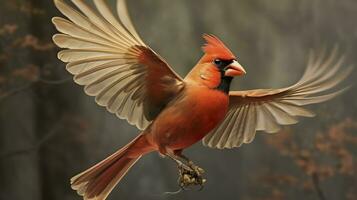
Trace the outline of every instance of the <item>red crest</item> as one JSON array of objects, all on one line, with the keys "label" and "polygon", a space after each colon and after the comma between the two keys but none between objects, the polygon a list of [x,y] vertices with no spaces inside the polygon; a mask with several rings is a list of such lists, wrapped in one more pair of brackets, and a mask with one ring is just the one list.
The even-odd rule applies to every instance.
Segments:
[{"label": "red crest", "polygon": [[211,57],[211,56],[217,58],[226,60],[235,59],[236,59],[236,57],[225,45],[222,41],[215,36],[213,35],[204,34],[203,37],[206,41],[206,44],[202,47],[203,51]]}]

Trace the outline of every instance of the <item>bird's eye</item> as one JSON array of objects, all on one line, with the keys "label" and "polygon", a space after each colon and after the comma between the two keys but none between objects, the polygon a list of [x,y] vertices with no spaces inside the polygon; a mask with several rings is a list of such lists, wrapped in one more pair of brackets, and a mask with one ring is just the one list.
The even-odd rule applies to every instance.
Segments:
[{"label": "bird's eye", "polygon": [[222,60],[218,59],[215,59],[214,61],[214,65],[215,64],[218,66],[222,64]]}]

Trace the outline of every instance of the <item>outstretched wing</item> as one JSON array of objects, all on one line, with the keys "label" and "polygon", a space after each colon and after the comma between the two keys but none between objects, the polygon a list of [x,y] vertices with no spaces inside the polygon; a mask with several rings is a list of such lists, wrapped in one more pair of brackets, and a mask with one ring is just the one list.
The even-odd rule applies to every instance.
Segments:
[{"label": "outstretched wing", "polygon": [[311,57],[307,68],[301,79],[294,85],[290,87],[279,89],[263,89],[244,91],[238,91],[230,92],[230,105],[229,110],[225,118],[218,127],[205,137],[203,141],[204,145],[214,148],[229,148],[238,147],[245,143],[250,143],[254,139],[256,131],[264,131],[268,133],[274,133],[280,131],[280,125],[287,125],[294,124],[298,122],[297,116],[308,117],[312,117],[315,115],[301,106],[318,103],[326,101],[342,93],[345,89],[334,91],[330,91],[349,75],[353,67],[341,70],[340,68],[343,63],[343,58],[337,60],[337,50],[335,49],[331,56],[326,59],[324,53],[315,60]]},{"label": "outstretched wing", "polygon": [[53,17],[53,22],[57,29],[61,34],[54,35],[53,39],[56,45],[65,49],[58,53],[58,58],[64,62],[68,63],[66,68],[70,73],[74,75],[74,80],[77,84],[85,86],[85,90],[86,94],[96,97],[96,102],[100,105],[106,107],[109,112],[114,113],[120,118],[127,119],[129,123],[135,125],[140,129],[145,129],[151,121],[155,118],[171,99],[175,97],[181,90],[184,86],[182,79],[175,73],[163,59],[147,46],[142,41],[135,30],[129,18],[124,0],[117,0],[117,6],[119,18],[115,17],[104,0],[93,0],[96,9],[91,8],[82,0],[71,0],[77,9],[64,2],[63,0],[55,0],[55,5],[68,19],[57,17]]}]

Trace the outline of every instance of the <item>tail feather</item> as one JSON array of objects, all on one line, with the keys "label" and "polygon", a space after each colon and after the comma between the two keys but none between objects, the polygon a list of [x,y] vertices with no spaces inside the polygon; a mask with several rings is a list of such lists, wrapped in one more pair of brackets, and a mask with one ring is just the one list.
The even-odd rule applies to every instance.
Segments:
[{"label": "tail feather", "polygon": [[84,198],[86,200],[96,199],[97,200],[102,200],[106,199],[109,194],[124,176],[131,167],[138,161],[140,157],[132,159],[126,159],[122,161],[124,162],[117,162],[93,181],[92,182],[88,184]]},{"label": "tail feather", "polygon": [[142,155],[148,152],[148,148],[144,144],[142,139],[144,139],[142,134],[130,143],[107,158],[94,166],[83,172],[71,178],[71,185],[72,189],[76,190],[78,194],[84,197],[84,200],[105,200],[109,194],[118,183],[124,176],[133,165],[140,159]]}]

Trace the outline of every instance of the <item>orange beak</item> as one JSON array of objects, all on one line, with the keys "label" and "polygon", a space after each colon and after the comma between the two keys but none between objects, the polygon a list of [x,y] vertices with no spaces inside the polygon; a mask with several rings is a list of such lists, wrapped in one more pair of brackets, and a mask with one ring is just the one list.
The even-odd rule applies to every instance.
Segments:
[{"label": "orange beak", "polygon": [[227,76],[232,77],[246,74],[246,72],[244,68],[235,60],[231,63],[231,64],[226,67],[225,76]]}]

